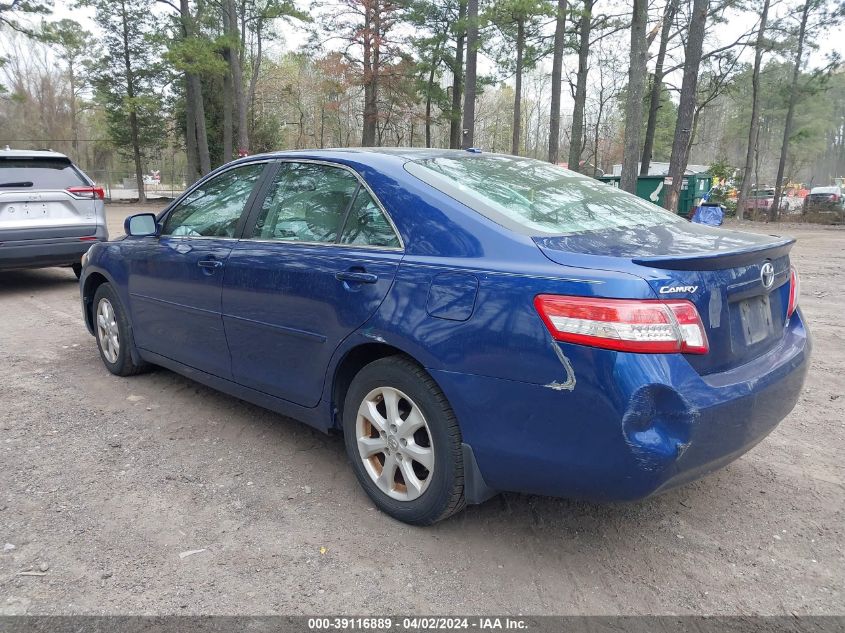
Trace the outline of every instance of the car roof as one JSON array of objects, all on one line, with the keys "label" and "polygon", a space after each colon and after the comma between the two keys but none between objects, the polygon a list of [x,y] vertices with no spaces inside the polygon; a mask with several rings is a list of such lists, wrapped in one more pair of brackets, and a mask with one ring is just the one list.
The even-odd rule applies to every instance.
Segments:
[{"label": "car roof", "polygon": [[841,189],[837,186],[821,186],[819,187],[815,187],[811,189],[810,193],[836,193]]},{"label": "car roof", "polygon": [[8,145],[0,150],[0,158],[50,158],[70,160],[66,155],[50,150],[25,150],[11,149]]},{"label": "car roof", "polygon": [[248,157],[242,160],[253,159],[257,157],[266,158],[288,158],[292,157],[323,158],[327,160],[352,159],[359,163],[370,164],[378,162],[378,158],[395,158],[403,162],[411,160],[420,160],[444,157],[467,157],[489,155],[493,153],[453,149],[417,148],[357,147],[355,148],[338,148],[287,150],[274,151]]}]

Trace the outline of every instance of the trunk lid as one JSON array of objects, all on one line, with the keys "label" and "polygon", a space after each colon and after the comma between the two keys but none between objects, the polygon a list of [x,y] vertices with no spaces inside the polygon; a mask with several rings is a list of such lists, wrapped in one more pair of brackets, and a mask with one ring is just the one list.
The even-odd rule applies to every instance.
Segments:
[{"label": "trunk lid", "polygon": [[82,195],[76,195],[67,189],[91,186],[91,182],[76,168],[68,158],[60,155],[45,153],[33,155],[13,152],[8,154],[0,154],[0,243],[23,240],[89,236],[95,234],[97,222],[96,212],[98,200]]},{"label": "trunk lid", "polygon": [[535,238],[535,242],[550,260],[563,264],[567,263],[567,252],[627,259],[638,267],[634,271],[647,281],[657,297],[664,299],[688,299],[696,305],[707,333],[710,349],[706,355],[686,355],[690,363],[701,375],[722,371],[745,363],[773,348],[783,337],[789,296],[790,265],[788,253],[794,243],[793,239],[752,234],[691,224],[678,223],[646,228],[639,227],[582,233],[575,235]]},{"label": "trunk lid", "polygon": [[96,200],[77,198],[67,191],[33,190],[0,190],[0,241],[14,241],[18,240],[89,236],[95,233],[97,224],[96,211]]}]

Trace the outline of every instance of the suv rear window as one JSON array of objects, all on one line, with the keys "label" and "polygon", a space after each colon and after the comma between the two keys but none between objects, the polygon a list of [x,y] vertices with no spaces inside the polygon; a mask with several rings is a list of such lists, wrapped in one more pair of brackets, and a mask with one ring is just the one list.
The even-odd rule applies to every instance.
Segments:
[{"label": "suv rear window", "polygon": [[68,159],[54,158],[0,158],[0,190],[6,188],[63,189],[70,187],[89,184],[78,169]]},{"label": "suv rear window", "polygon": [[407,163],[404,169],[423,181],[510,230],[529,235],[559,235],[601,230],[653,226],[686,221],[654,204],[596,180],[554,165],[536,160],[500,155],[470,155],[456,155],[424,159]]}]

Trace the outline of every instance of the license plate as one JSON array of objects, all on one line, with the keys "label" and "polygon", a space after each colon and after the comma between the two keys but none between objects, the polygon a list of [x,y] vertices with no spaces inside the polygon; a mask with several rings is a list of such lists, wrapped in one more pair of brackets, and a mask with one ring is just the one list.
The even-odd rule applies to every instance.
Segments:
[{"label": "license plate", "polygon": [[774,327],[769,295],[742,300],[739,305],[742,328],[746,344],[751,345],[764,340],[774,333]]}]

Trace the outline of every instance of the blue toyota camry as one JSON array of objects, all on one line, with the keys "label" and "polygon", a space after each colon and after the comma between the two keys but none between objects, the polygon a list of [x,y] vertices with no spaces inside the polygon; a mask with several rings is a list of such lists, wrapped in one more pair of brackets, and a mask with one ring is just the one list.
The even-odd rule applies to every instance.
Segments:
[{"label": "blue toyota camry", "polygon": [[697,226],[638,198],[578,174],[539,161],[473,151],[352,149],[265,154],[228,163],[191,187],[159,215],[141,214],[127,218],[125,238],[93,245],[85,258],[80,284],[84,316],[108,371],[126,377],[155,364],[324,430],[341,430],[354,472],[367,494],[385,513],[408,523],[430,524],[503,490],[598,500],[637,499],[688,481],[733,461],[764,438],[795,406],[807,371],[811,344],[798,304],[798,278],[788,256],[794,240]]}]

